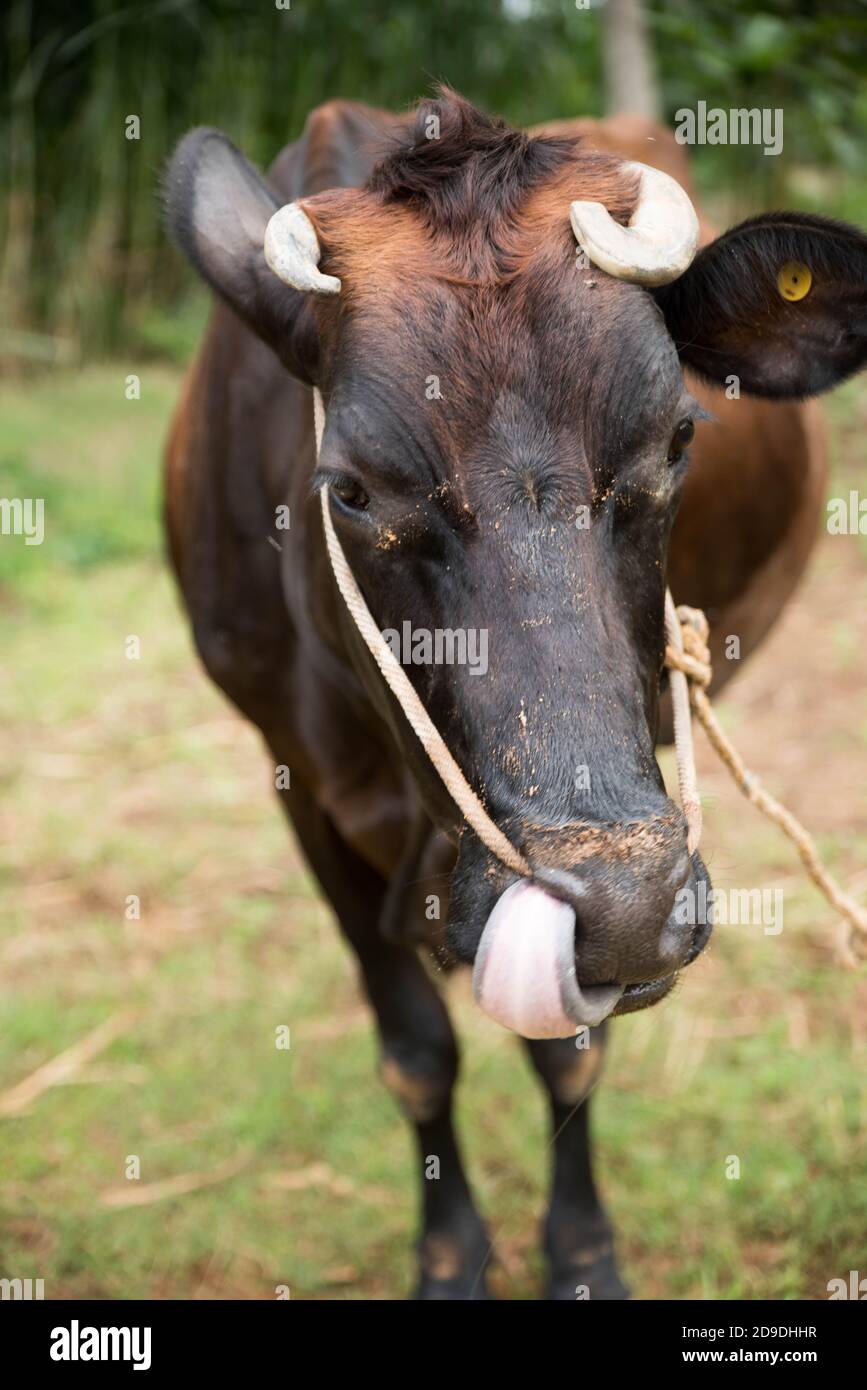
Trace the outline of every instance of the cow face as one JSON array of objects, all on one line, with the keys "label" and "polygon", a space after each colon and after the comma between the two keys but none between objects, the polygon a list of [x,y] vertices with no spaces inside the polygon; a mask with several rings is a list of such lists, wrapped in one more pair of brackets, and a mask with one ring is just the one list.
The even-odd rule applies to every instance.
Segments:
[{"label": "cow face", "polygon": [[[684,818],[666,794],[654,752],[663,651],[666,550],[699,410],[682,383],[683,361],[715,381],[738,375],[744,391],[789,398],[822,390],[864,363],[867,238],[819,219],[784,214],[743,224],[692,259],[677,197],[647,211],[639,169],[564,141],[527,139],[447,96],[436,105],[440,135],[428,141],[425,124],[377,168],[367,187],[320,194],[279,214],[273,193],[222,136],[195,132],[176,154],[167,183],[174,234],[208,280],[271,345],[294,374],[322,389],[328,420],[312,486],[327,487],[332,520],[368,605],[391,639],[429,713],[490,814],[533,867],[533,881],[520,884],[465,828],[361,642],[348,630],[344,639],[372,700],[389,720],[431,815],[460,844],[447,932],[456,955],[476,964],[478,994],[488,1011],[530,1036],[549,1036],[657,1001],[704,946],[710,928],[690,926],[675,906],[707,876],[698,854],[688,854]],[[785,297],[784,266],[811,267],[808,295]]]}]

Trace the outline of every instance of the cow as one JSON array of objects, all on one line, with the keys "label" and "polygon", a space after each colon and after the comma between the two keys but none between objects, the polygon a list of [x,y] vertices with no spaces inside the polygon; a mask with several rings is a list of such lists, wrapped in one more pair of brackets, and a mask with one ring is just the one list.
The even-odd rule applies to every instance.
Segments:
[{"label": "cow", "polygon": [[[290,770],[277,794],[357,962],[379,1034],[382,1076],[415,1127],[422,1208],[415,1296],[430,1299],[486,1299],[491,1242],[467,1184],[451,1119],[458,1047],[429,963],[474,964],[485,1010],[521,1035],[550,1102],[554,1171],[543,1235],[551,1299],[627,1297],[590,1164],[589,1097],[599,1077],[608,1018],[656,1004],[707,944],[711,924],[685,925],[674,909],[679,896],[708,888],[707,871],[662,780],[654,749],[670,725],[664,666],[664,592],[708,612],[717,690],[733,671],[722,645],[735,632],[745,659],[773,624],[803,571],[816,533],[827,474],[816,396],[863,366],[867,352],[867,239],[857,228],[789,211],[755,217],[719,236],[695,213],[684,151],[664,128],[641,118],[564,122],[536,132],[516,131],[445,88],[402,117],[339,99],[318,107],[263,177],[219,130],[190,131],[171,158],[163,185],[170,236],[218,298],[200,351],[187,377],[167,445],[165,509],[170,554],[199,654],[211,678],[260,731],[275,766]],[[322,489],[329,519],[379,630],[486,632],[487,671],[447,660],[405,665],[415,691],[491,820],[531,866],[521,878],[469,829],[383,679],[339,594],[324,543]],[[325,429],[317,451],[313,391],[324,402]],[[439,1181],[423,1177],[428,1155],[439,1157]]]}]

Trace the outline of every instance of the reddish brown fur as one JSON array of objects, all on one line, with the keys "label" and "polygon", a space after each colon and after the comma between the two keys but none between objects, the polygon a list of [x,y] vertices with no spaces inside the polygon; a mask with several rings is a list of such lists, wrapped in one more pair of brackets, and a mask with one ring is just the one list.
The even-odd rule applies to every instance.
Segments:
[{"label": "reddish brown fur", "polygon": [[562,214],[573,199],[603,202],[613,218],[625,225],[634,211],[638,179],[624,171],[621,162],[583,150],[576,141],[572,157],[542,183],[528,189],[518,207],[487,206],[486,213],[470,220],[457,236],[452,227],[432,221],[426,203],[398,201],[381,192],[339,188],[303,201],[302,205],[315,225],[323,254],[319,269],[341,279],[345,300],[379,303],[385,290],[404,277],[407,263],[423,267],[425,280],[441,279],[453,284],[493,289],[526,272],[534,263],[558,276],[569,272],[569,262],[563,267],[562,247],[571,234]]}]

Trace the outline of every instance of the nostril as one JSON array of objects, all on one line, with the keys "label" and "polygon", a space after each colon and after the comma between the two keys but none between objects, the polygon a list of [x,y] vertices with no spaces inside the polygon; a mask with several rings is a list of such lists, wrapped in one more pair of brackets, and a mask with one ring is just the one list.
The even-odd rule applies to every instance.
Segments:
[{"label": "nostril", "polygon": [[685,960],[692,938],[691,929],[675,921],[672,915],[666,923],[661,932],[658,945],[658,953],[660,965],[665,971],[671,968],[678,968]]},{"label": "nostril", "polygon": [[586,885],[574,875],[565,870],[543,865],[533,865],[533,880],[556,897],[570,905],[577,911],[578,902],[587,892]]},{"label": "nostril", "polygon": [[688,853],[685,849],[666,876],[666,883],[673,886],[675,893],[679,893],[693,875],[692,867]]},{"label": "nostril", "polygon": [[711,920],[696,926],[694,930],[692,942],[684,963],[685,966],[691,964],[703,950],[709,941],[713,929]]}]

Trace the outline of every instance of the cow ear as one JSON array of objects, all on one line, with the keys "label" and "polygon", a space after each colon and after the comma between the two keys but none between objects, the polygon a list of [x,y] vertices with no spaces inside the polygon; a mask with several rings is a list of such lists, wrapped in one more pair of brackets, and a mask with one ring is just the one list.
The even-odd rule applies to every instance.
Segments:
[{"label": "cow ear", "polygon": [[264,258],[263,245],[267,221],[284,202],[223,132],[202,127],[189,132],[178,145],[168,165],[163,184],[166,223],[172,239],[209,286],[276,352],[291,373],[310,384],[316,381],[318,363],[318,329],[308,296],[289,287],[272,272]]},{"label": "cow ear", "polygon": [[795,213],[771,213],[741,223],[703,249],[680,279],[654,291],[682,361],[711,382],[728,385],[735,376],[745,392],[769,398],[803,398],[824,392],[863,367],[867,361],[867,237],[858,229],[820,217]]}]

